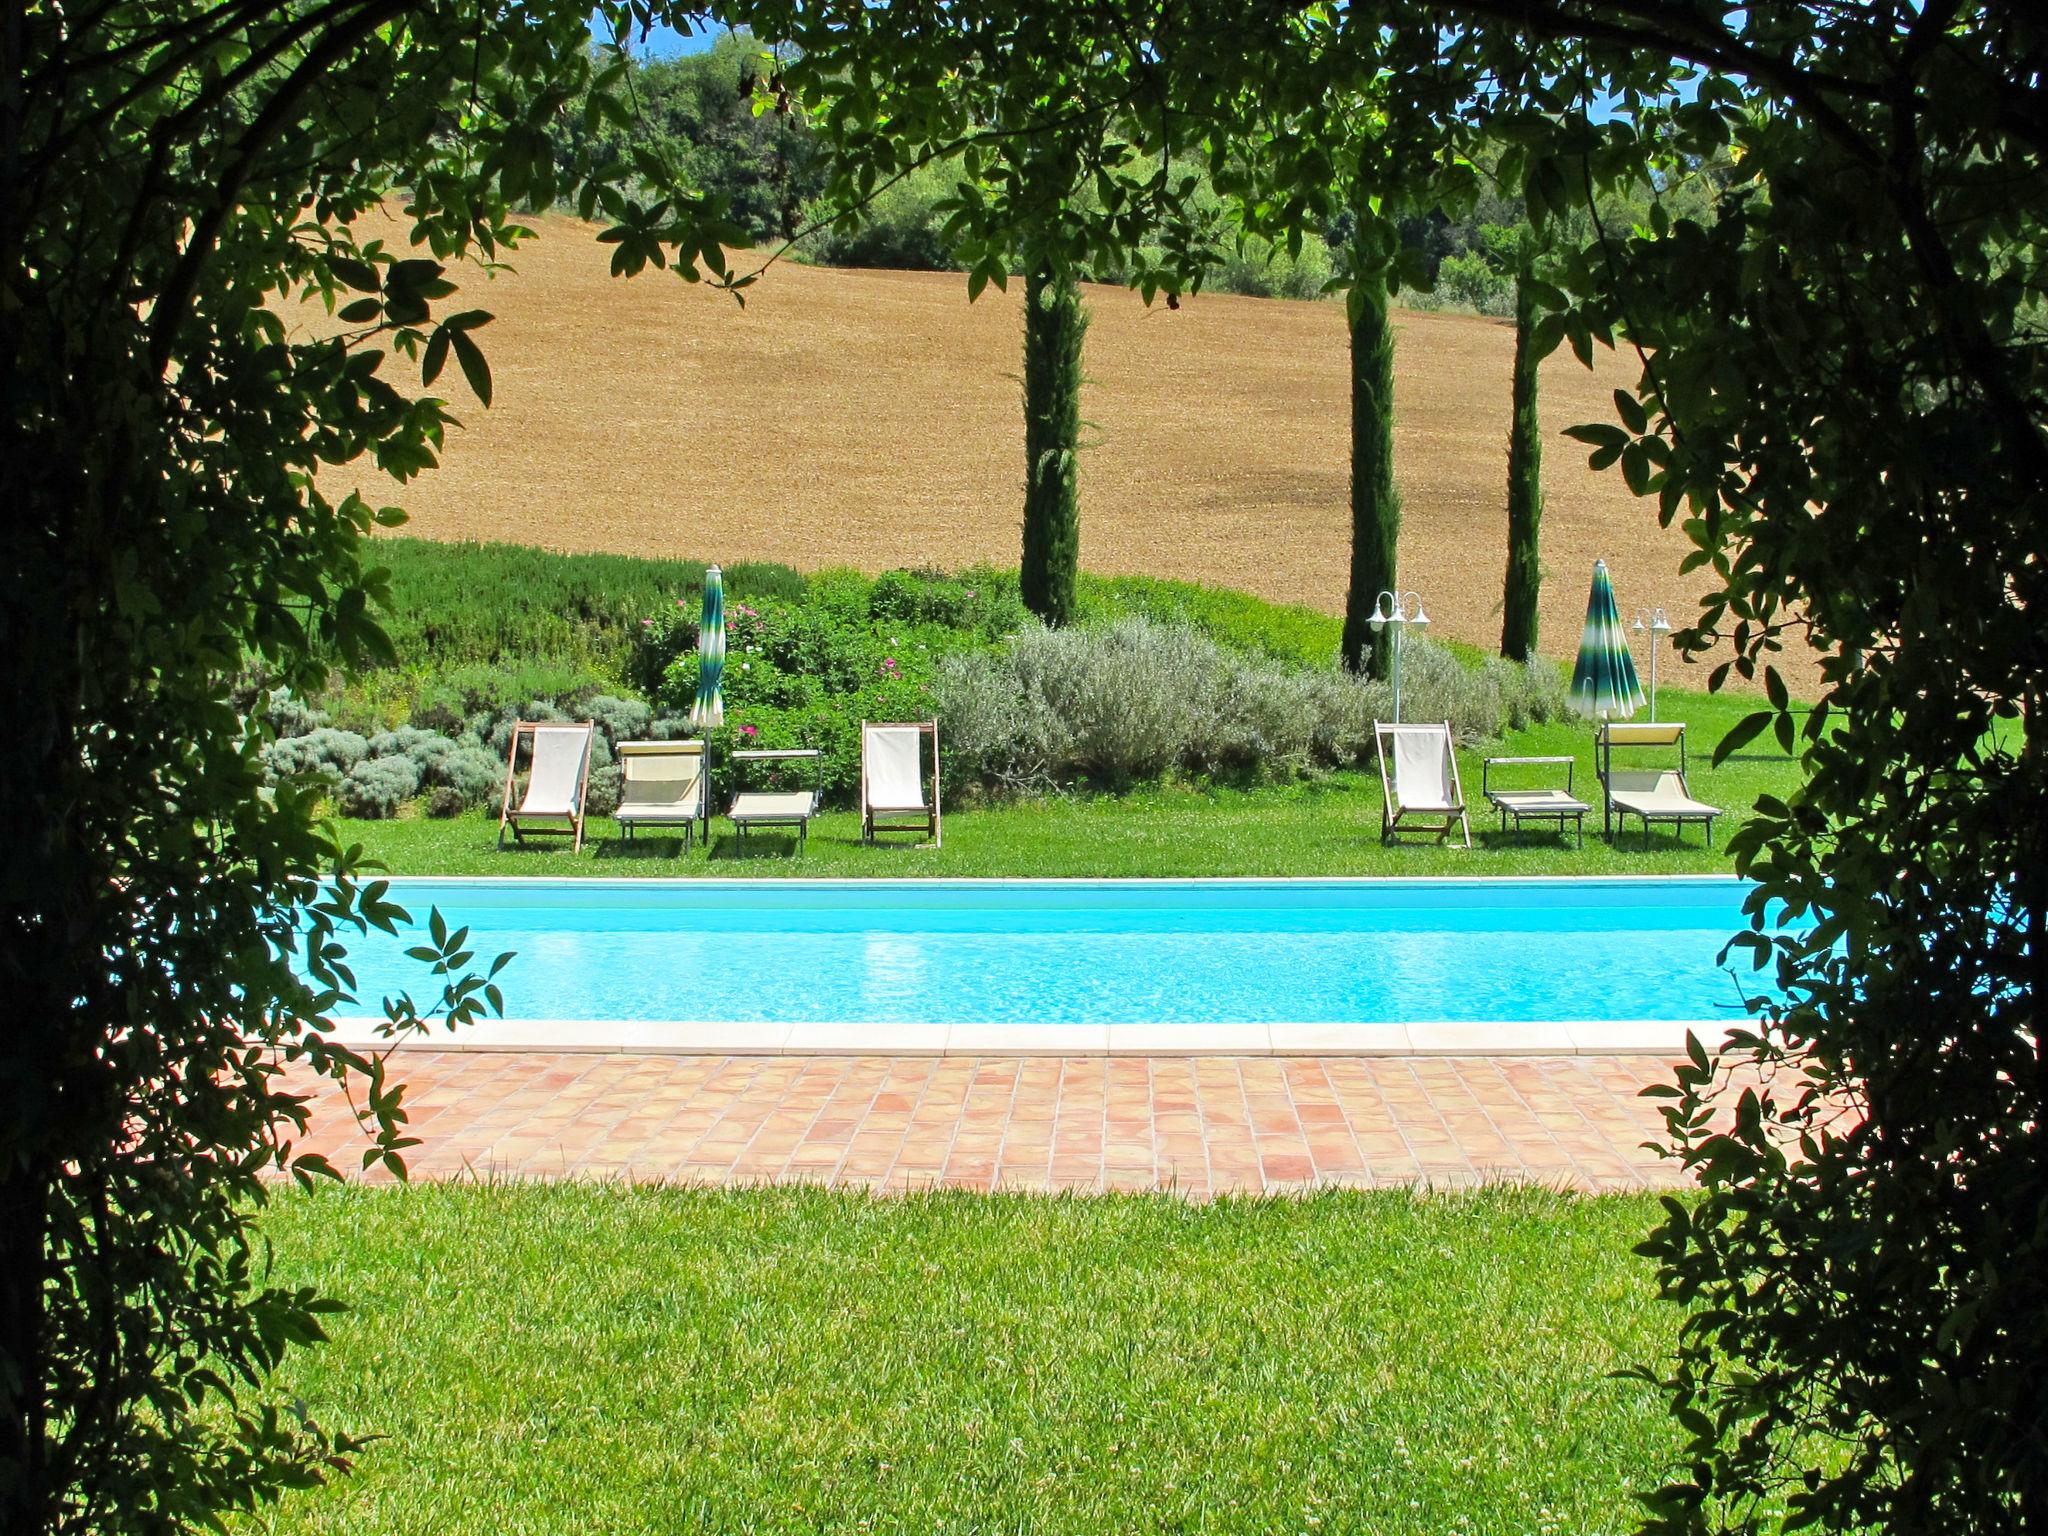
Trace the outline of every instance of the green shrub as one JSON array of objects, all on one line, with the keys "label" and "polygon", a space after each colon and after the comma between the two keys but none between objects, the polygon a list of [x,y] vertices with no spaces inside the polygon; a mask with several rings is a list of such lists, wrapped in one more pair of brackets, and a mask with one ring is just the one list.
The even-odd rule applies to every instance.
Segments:
[{"label": "green shrub", "polygon": [[602,818],[611,816],[618,809],[622,793],[622,772],[615,762],[596,767],[594,761],[586,783],[584,807],[586,818]]},{"label": "green shrub", "polygon": [[1569,714],[1568,680],[1556,664],[1537,656],[1520,663],[1491,655],[1483,660],[1481,669],[1499,695],[1501,712],[1500,730],[1510,731],[1565,718]]},{"label": "green shrub", "polygon": [[954,575],[931,569],[902,569],[889,571],[874,579],[867,596],[867,615],[881,625],[936,626],[994,641],[1036,622],[1021,600],[1016,573],[999,572],[987,567],[973,567]]},{"label": "green shrub", "polygon": [[[640,619],[676,603],[700,603],[705,563],[603,554],[567,554],[523,546],[386,537],[372,545],[371,557],[390,572],[390,607],[380,618],[409,670],[432,677],[467,668],[553,666],[611,682],[624,680]],[[723,569],[727,594],[741,597],[795,599],[806,589],[803,577],[784,565],[743,562]],[[524,696],[551,691],[528,687]]]},{"label": "green shrub", "polygon": [[1211,291],[1258,297],[1309,300],[1321,298],[1334,272],[1328,244],[1317,236],[1304,241],[1299,257],[1290,257],[1285,249],[1253,236],[1210,271],[1204,286]]},{"label": "green shrub", "polygon": [[1125,616],[1143,617],[1156,623],[1194,628],[1221,644],[1242,651],[1266,655],[1304,666],[1322,666],[1336,658],[1342,620],[1304,606],[1274,603],[1234,590],[1147,576],[1100,576],[1083,573],[1078,584],[1083,621],[1103,621]]},{"label": "green shrub", "polygon": [[1433,298],[1440,305],[1459,305],[1468,307],[1483,315],[1505,317],[1512,315],[1514,308],[1514,280],[1511,270],[1504,270],[1478,251],[1444,257],[1438,268]]},{"label": "green shrub", "polygon": [[[1390,685],[1344,672],[1332,662],[1308,667],[1234,650],[1191,628],[1131,617],[1086,627],[1022,632],[1004,650],[951,654],[936,668],[935,689],[950,772],[955,778],[1010,791],[1085,783],[1113,790],[1176,770],[1281,778],[1374,761],[1374,721],[1393,717]],[[1494,738],[1513,717],[1526,722],[1550,718],[1562,704],[1562,683],[1549,664],[1470,669],[1445,647],[1415,638],[1403,658],[1403,714],[1408,721],[1448,720],[1461,743]]]},{"label": "green shrub", "polygon": [[271,782],[309,776],[325,780],[331,788],[368,755],[369,746],[365,737],[358,733],[324,726],[305,735],[277,740],[264,749],[265,767]]},{"label": "green shrub", "polygon": [[456,743],[445,735],[415,727],[404,727],[371,737],[367,745],[371,758],[406,757],[412,761],[423,780],[431,780],[439,766],[458,749]]},{"label": "green shrub", "polygon": [[[836,577],[816,581],[806,605],[734,603],[727,610],[728,651],[721,686],[727,724],[714,734],[714,795],[731,793],[729,752],[732,747],[815,748],[824,752],[823,783],[829,801],[849,804],[858,788],[859,721],[931,717],[930,682],[937,657],[973,643],[973,637],[940,626],[879,623],[868,617],[871,582]],[[697,694],[698,657],[691,651],[671,661],[658,692],[659,706],[675,714],[685,712]]]},{"label": "green shrub", "polygon": [[469,809],[471,802],[459,791],[447,785],[437,785],[430,788],[423,798],[423,808],[429,817],[444,819],[455,817]]},{"label": "green shrub", "polygon": [[355,764],[336,787],[336,803],[343,814],[364,819],[380,819],[392,816],[403,802],[413,797],[420,789],[420,773],[416,764],[405,755],[365,759]]},{"label": "green shrub", "polygon": [[305,736],[332,723],[326,713],[293,695],[288,689],[280,687],[263,694],[260,703],[261,713],[278,739]]},{"label": "green shrub", "polygon": [[[943,232],[947,217],[940,204],[957,193],[960,179],[958,168],[948,161],[938,161],[915,170],[892,185],[881,188],[862,210],[803,237],[796,250],[801,259],[822,265],[920,270],[948,270],[957,264]],[[833,211],[821,202],[805,209],[806,223],[828,215]]]},{"label": "green shrub", "polygon": [[436,770],[436,791],[440,796],[453,797],[458,809],[489,803],[502,788],[505,771],[504,757],[494,755],[482,746],[462,744],[441,761]]},{"label": "green shrub", "polygon": [[647,735],[653,712],[649,705],[637,699],[623,699],[607,695],[597,695],[588,699],[583,706],[589,717],[613,748],[620,742],[641,739]]},{"label": "green shrub", "polygon": [[482,713],[503,714],[535,699],[552,700],[571,711],[613,686],[586,668],[545,660],[466,664],[416,681],[407,718],[412,725],[458,735],[469,720]]}]

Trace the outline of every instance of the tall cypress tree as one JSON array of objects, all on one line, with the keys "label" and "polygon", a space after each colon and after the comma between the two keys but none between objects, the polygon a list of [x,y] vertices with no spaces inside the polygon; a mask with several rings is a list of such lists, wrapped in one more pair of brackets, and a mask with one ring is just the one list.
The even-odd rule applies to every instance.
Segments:
[{"label": "tall cypress tree", "polygon": [[1041,269],[1028,274],[1025,293],[1025,355],[1026,477],[1020,593],[1025,605],[1050,625],[1059,626],[1073,618],[1079,541],[1077,465],[1083,345],[1087,319],[1074,278]]},{"label": "tall cypress tree", "polygon": [[1384,676],[1389,668],[1390,648],[1377,640],[1367,623],[1380,593],[1395,586],[1400,507],[1393,477],[1393,334],[1389,319],[1387,289],[1378,278],[1361,278],[1350,295],[1352,547],[1349,586],[1341,644],[1343,662],[1349,669]]},{"label": "tall cypress tree", "polygon": [[1526,660],[1535,654],[1538,637],[1538,600],[1541,577],[1539,533],[1542,510],[1540,431],[1538,421],[1538,360],[1532,342],[1536,308],[1530,284],[1532,249],[1525,235],[1518,263],[1508,478],[1508,551],[1504,586],[1501,655],[1512,660]]}]

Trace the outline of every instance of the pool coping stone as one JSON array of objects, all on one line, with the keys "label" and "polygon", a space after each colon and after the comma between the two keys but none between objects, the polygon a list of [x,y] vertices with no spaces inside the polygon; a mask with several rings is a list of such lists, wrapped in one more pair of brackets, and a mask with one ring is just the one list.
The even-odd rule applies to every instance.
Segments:
[{"label": "pool coping stone", "polygon": [[[1464,1057],[1641,1055],[1673,1057],[1685,1054],[1687,1034],[1696,1034],[1710,1053],[1723,1045],[1731,1025],[1725,1021],[1423,1021],[1405,1024],[1352,1024],[1320,1022],[1234,1022],[1089,1024],[1004,1022],[780,1022],[485,1019],[456,1032],[438,1030],[396,1042],[396,1048],[462,1052],[554,1052],[563,1054],[1017,1056],[1287,1056]],[[377,1018],[338,1018],[330,1038],[354,1049],[377,1049],[394,1044],[377,1035]]]}]

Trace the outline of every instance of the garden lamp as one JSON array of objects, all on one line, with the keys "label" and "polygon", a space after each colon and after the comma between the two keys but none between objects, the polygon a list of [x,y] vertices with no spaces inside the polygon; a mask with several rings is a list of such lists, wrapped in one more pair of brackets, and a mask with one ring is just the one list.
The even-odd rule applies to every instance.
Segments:
[{"label": "garden lamp", "polygon": [[1657,721],[1657,702],[1659,654],[1664,644],[1664,638],[1672,632],[1673,627],[1662,606],[1649,609],[1638,608],[1630,630],[1635,635],[1649,634],[1650,685],[1649,690],[1650,721]]},{"label": "garden lamp", "polygon": [[1426,628],[1430,622],[1418,592],[1383,590],[1379,595],[1373,612],[1367,620],[1375,635],[1393,625],[1391,666],[1394,724],[1401,724],[1401,664],[1404,632],[1411,626],[1418,629]]}]

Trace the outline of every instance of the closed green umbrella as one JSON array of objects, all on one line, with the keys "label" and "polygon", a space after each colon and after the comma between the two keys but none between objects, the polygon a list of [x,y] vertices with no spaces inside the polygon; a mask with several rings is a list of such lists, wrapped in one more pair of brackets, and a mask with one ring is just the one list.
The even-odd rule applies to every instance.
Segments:
[{"label": "closed green umbrella", "polygon": [[1631,716],[1644,700],[1620,616],[1606,563],[1596,560],[1583,633],[1569,695],[1570,705],[1578,714],[1597,719]]},{"label": "closed green umbrella", "polygon": [[721,569],[714,564],[706,570],[699,640],[700,670],[696,697],[688,717],[691,726],[706,728],[722,725],[724,716],[721,692],[721,680],[726,650]]}]

